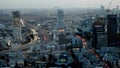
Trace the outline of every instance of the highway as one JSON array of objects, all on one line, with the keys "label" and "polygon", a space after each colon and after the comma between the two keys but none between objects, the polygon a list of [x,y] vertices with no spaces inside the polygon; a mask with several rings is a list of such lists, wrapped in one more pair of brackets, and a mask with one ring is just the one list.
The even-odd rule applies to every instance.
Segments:
[{"label": "highway", "polygon": [[32,46],[37,43],[35,42],[38,40],[32,40],[32,41],[26,44],[22,45],[23,44],[14,45],[8,49],[0,51],[0,53],[5,53],[6,52],[13,51],[22,50]]}]

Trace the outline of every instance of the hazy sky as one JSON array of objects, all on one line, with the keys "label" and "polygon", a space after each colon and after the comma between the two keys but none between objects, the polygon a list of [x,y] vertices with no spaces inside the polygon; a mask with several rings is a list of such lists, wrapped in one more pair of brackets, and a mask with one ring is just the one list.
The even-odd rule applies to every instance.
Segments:
[{"label": "hazy sky", "polygon": [[[55,7],[64,8],[97,8],[101,6],[99,5],[104,5],[107,9],[109,2],[112,0],[0,0],[0,8],[57,8]],[[112,7],[112,8],[117,6],[118,4],[120,7],[119,3],[120,5],[120,0],[113,0],[113,2],[110,7]]]}]

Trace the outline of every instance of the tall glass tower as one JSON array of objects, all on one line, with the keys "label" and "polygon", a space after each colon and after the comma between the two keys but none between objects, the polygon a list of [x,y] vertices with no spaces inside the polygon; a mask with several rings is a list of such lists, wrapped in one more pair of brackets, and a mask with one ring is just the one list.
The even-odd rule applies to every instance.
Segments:
[{"label": "tall glass tower", "polygon": [[108,46],[114,46],[114,43],[116,43],[117,29],[117,15],[107,15],[107,25],[108,39]]},{"label": "tall glass tower", "polygon": [[14,38],[14,40],[18,42],[21,40],[22,40],[21,34],[21,30],[20,17],[20,12],[18,11],[14,11],[12,12],[13,14],[13,31],[15,40]]},{"label": "tall glass tower", "polygon": [[59,30],[64,28],[63,17],[63,10],[62,9],[58,9],[57,12],[57,29]]}]

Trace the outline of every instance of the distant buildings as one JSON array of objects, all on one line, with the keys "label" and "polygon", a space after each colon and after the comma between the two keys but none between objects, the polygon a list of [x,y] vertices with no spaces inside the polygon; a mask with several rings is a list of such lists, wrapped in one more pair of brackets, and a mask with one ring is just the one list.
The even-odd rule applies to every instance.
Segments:
[{"label": "distant buildings", "polygon": [[104,15],[105,13],[105,8],[102,4],[100,7],[100,14]]},{"label": "distant buildings", "polygon": [[4,25],[2,24],[0,24],[0,29],[3,29],[4,27]]}]

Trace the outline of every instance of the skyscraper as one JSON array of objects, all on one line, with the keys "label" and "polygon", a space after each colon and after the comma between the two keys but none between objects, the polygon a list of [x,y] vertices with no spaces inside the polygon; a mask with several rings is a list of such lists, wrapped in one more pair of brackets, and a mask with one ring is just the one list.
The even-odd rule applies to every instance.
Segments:
[{"label": "skyscraper", "polygon": [[120,15],[119,13],[118,25],[118,34],[120,34]]},{"label": "skyscraper", "polygon": [[20,12],[18,11],[13,11],[13,32],[15,40],[14,38],[14,40],[18,42],[18,41],[22,40],[21,34],[21,30],[20,17]]},{"label": "skyscraper", "polygon": [[117,15],[107,15],[107,30],[108,36],[107,34],[108,38],[108,46],[114,46],[115,42],[116,43],[117,29]]},{"label": "skyscraper", "polygon": [[105,24],[106,26],[105,22],[106,24],[106,18],[104,17],[97,17],[97,22],[96,20],[93,24],[93,40],[92,44],[93,42],[93,47],[99,48],[102,47],[106,47],[107,45],[107,34],[105,30]]},{"label": "skyscraper", "polygon": [[60,30],[64,28],[63,17],[63,10],[62,9],[58,9],[57,12],[57,30]]}]

